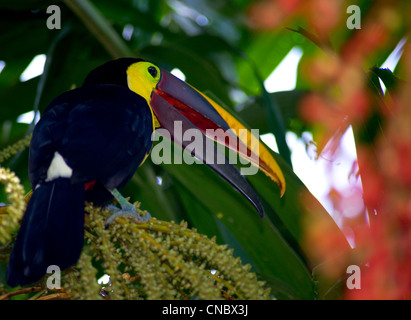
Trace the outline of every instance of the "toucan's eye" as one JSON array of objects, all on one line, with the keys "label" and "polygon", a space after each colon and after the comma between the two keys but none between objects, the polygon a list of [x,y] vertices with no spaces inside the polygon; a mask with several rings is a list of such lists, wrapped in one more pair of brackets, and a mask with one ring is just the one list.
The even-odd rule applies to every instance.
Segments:
[{"label": "toucan's eye", "polygon": [[147,67],[149,68],[147,69],[150,74],[153,78],[156,78],[158,73],[157,69],[153,66],[149,66],[151,67]]}]

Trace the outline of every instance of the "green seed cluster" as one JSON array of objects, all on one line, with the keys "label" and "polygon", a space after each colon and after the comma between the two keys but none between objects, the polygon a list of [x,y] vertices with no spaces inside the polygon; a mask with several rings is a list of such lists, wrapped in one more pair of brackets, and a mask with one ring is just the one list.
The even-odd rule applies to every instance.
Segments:
[{"label": "green seed cluster", "polygon": [[6,168],[0,167],[0,184],[4,185],[8,197],[9,205],[0,208],[0,243],[3,244],[11,239],[11,235],[13,231],[17,228],[22,217],[23,216],[26,205],[24,198],[24,189],[20,183],[19,178],[12,172]]},{"label": "green seed cluster", "polygon": [[[69,294],[73,294],[72,299],[79,300],[95,300],[102,299],[102,296],[98,293],[100,293],[100,286],[96,280],[96,276],[97,270],[93,267],[92,262],[92,256],[87,254],[86,255],[86,251],[83,251],[77,264],[76,268],[71,268],[69,272],[65,276],[63,283],[64,287]],[[89,288],[85,291],[84,288]]]},{"label": "green seed cluster", "polygon": [[0,151],[0,163],[1,163],[8,159],[19,152],[23,150],[30,145],[32,134],[28,135],[22,139]]},{"label": "green seed cluster", "polygon": [[225,245],[218,245],[215,241],[188,228],[185,222],[179,224],[157,220],[153,218],[147,223],[135,223],[132,219],[122,218],[117,218],[106,231],[104,224],[109,213],[89,204],[86,208],[88,214],[86,234],[94,260],[101,263],[105,273],[110,275],[110,290],[106,295],[111,299],[235,299],[269,299],[269,290],[264,287],[265,283],[258,281],[256,275],[250,271],[251,265],[242,265],[240,259],[233,257],[233,251]]}]

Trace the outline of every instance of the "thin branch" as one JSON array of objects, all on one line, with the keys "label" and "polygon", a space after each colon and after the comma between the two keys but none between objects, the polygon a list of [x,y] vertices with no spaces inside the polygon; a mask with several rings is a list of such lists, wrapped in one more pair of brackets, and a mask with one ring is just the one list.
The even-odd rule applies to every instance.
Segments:
[{"label": "thin branch", "polygon": [[52,294],[40,297],[36,300],[63,300],[61,299],[67,300],[73,297],[73,294],[71,293],[54,293]]},{"label": "thin branch", "polygon": [[5,300],[18,295],[24,294],[41,291],[43,289],[40,287],[31,287],[27,288],[22,288],[15,291],[9,292],[0,296],[0,300]]}]

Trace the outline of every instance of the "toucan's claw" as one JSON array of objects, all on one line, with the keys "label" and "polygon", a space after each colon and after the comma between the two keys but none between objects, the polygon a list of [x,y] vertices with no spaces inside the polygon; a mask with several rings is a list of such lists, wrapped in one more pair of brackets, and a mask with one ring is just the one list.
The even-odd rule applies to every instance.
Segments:
[{"label": "toucan's claw", "polygon": [[134,205],[130,204],[129,206],[123,207],[121,209],[112,204],[107,206],[104,208],[110,211],[111,211],[111,215],[109,217],[106,221],[105,228],[108,229],[109,225],[118,217],[124,217],[132,219],[134,222],[139,223],[144,223],[148,222],[151,218],[151,217],[150,213],[146,212],[144,216],[139,214],[137,210]]},{"label": "toucan's claw", "polygon": [[125,217],[133,219],[137,223],[144,223],[148,222],[151,218],[150,213],[146,212],[144,216],[140,215],[134,205],[130,203],[122,196],[118,190],[114,189],[115,190],[109,190],[120,205],[121,209],[111,204],[106,206],[105,208],[112,212],[112,213],[106,222],[105,228],[107,229],[111,223],[118,217]]}]

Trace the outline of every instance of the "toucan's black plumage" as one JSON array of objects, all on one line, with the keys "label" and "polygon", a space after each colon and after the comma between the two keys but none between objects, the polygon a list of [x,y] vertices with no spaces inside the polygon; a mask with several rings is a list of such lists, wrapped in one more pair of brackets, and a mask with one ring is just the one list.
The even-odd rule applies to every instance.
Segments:
[{"label": "toucan's black plumage", "polygon": [[[7,283],[12,286],[29,284],[41,279],[50,265],[56,265],[62,270],[76,263],[82,250],[84,236],[84,200],[92,201],[97,204],[102,204],[115,196],[121,207],[121,212],[135,212],[137,221],[145,221],[135,211],[135,207],[130,204],[116,191],[127,183],[148,155],[152,146],[152,132],[160,125],[171,132],[171,138],[185,148],[189,143],[174,133],[173,124],[178,120],[184,131],[191,129],[200,130],[202,137],[230,147],[241,155],[240,145],[247,147],[243,154],[251,153],[257,156],[249,160],[261,169],[279,185],[283,194],[285,186],[281,171],[269,152],[264,149],[262,153],[251,145],[251,140],[243,139],[235,133],[229,132],[235,143],[227,144],[222,136],[209,138],[207,129],[244,129],[243,125],[215,103],[187,84],[176,78],[166,71],[140,59],[122,58],[107,63],[91,71],[81,87],[62,94],[48,106],[34,130],[29,153],[29,173],[33,194],[27,207],[15,245],[10,256],[7,274]],[[205,154],[199,158],[243,194],[255,207],[262,217],[263,208],[252,188],[233,165],[228,163],[218,164],[210,154],[215,154],[217,148],[213,145],[204,149]]]},{"label": "toucan's black plumage", "polygon": [[[23,285],[39,280],[45,273],[49,265],[58,265],[62,270],[75,263],[78,259],[83,245],[84,211],[84,199],[100,204],[113,197],[107,190],[124,187],[151,149],[152,144],[151,135],[153,131],[152,114],[145,100],[121,84],[127,84],[125,68],[120,78],[111,73],[106,82],[115,82],[119,84],[93,84],[104,78],[89,78],[83,87],[66,92],[52,102],[36,125],[30,147],[29,160],[29,177],[34,191],[23,219],[20,231],[9,261],[7,281],[10,286]],[[59,178],[46,181],[49,169],[57,151],[72,170],[72,176],[68,178]]]}]

